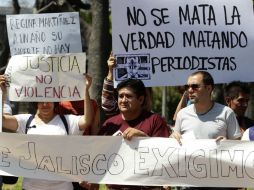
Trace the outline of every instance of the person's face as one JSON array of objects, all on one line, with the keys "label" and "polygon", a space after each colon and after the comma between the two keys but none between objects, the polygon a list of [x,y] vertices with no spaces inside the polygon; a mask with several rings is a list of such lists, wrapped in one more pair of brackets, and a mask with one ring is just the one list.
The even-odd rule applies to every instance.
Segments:
[{"label": "person's face", "polygon": [[196,74],[198,75],[191,76],[189,77],[187,82],[186,89],[188,91],[189,99],[192,103],[202,103],[210,100],[211,98],[211,93],[212,89],[211,85],[205,85],[203,82],[203,76],[200,74]]},{"label": "person's face", "polygon": [[244,116],[246,110],[248,105],[249,99],[249,95],[242,92],[241,91],[238,95],[238,97],[231,99],[229,99],[228,103],[227,101],[228,106],[234,111],[237,116]]},{"label": "person's face", "polygon": [[52,102],[38,102],[37,107],[38,110],[40,114],[53,114],[54,112],[54,103]]},{"label": "person's face", "polygon": [[133,91],[132,89],[128,87],[124,87],[118,91],[118,105],[120,112],[124,114],[125,113],[132,113],[133,115],[140,111],[142,109],[142,105],[144,101],[144,96],[137,97],[137,96]]}]

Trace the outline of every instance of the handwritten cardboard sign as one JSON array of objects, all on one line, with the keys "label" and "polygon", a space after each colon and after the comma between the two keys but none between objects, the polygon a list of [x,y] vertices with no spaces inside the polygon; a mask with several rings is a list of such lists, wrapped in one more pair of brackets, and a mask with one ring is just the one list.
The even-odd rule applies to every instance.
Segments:
[{"label": "handwritten cardboard sign", "polygon": [[156,185],[160,186],[164,185],[181,186],[230,187],[254,187],[254,173],[253,162],[254,158],[253,147],[253,142],[236,141],[224,141],[217,145],[215,140],[193,140],[184,142],[181,147],[174,139],[164,138],[135,138],[130,141],[124,140],[119,136],[115,137],[63,136],[33,135],[10,134],[0,133],[0,174],[22,176],[32,178],[51,179],[69,181],[87,181],[92,183],[111,184],[138,185]]},{"label": "handwritten cardboard sign", "polygon": [[27,101],[31,102],[46,101],[51,102],[67,100],[82,100],[84,96],[85,83],[83,74],[85,73],[86,57],[85,53],[76,53],[74,54],[66,54],[50,55],[40,54],[36,55],[34,54],[18,55],[12,56],[6,69],[6,73],[9,77],[8,76],[9,86],[8,93],[10,101]]},{"label": "handwritten cardboard sign", "polygon": [[200,0],[185,1],[163,0],[154,1],[152,0],[112,0],[112,23],[113,52],[117,60],[117,66],[114,72],[115,85],[126,78],[137,78],[142,79],[146,86],[170,86],[186,84],[187,76],[195,71],[202,70],[210,72],[213,76],[216,83],[228,82],[233,80],[254,81],[253,71],[254,33],[253,34],[254,27],[249,23],[254,23],[253,10],[253,2],[250,0],[218,0],[214,1]]},{"label": "handwritten cardboard sign", "polygon": [[9,43],[10,47],[11,55],[30,54],[54,54],[77,53],[82,52],[81,40],[80,33],[80,29],[79,14],[76,12],[68,12],[64,13],[58,13],[36,14],[27,14],[11,15],[7,15],[6,19],[8,34]]}]

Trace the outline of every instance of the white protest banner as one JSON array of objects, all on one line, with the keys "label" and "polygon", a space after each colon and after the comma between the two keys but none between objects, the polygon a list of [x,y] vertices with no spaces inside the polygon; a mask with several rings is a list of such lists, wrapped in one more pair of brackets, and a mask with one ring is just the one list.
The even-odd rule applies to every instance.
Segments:
[{"label": "white protest banner", "polygon": [[119,136],[114,137],[108,136],[99,137],[79,136],[60,136],[32,135],[0,133],[0,174],[6,174],[33,178],[50,179],[72,181],[80,181],[84,180],[92,183],[111,184],[140,185],[152,185],[191,186],[189,185],[208,187],[212,186],[221,187],[254,187],[254,169],[253,165],[254,157],[254,142],[240,141],[223,141],[218,144],[213,140],[193,140],[185,142],[180,146],[175,139],[165,138],[135,138],[130,141],[124,140]]},{"label": "white protest banner", "polygon": [[35,55],[35,54],[18,55],[12,56],[10,60],[6,69],[6,73],[8,76],[9,85],[8,92],[9,99],[12,101],[23,101],[36,102],[45,101],[52,102],[68,100],[68,101],[75,100],[82,100],[84,96],[85,83],[83,74],[85,73],[86,63],[86,53],[74,53],[72,54],[44,55],[42,54]]},{"label": "white protest banner", "polygon": [[11,55],[30,54],[57,54],[74,53],[78,53],[82,52],[81,40],[80,33],[80,29],[79,14],[76,12],[67,12],[65,13],[58,13],[36,14],[27,14],[11,15],[7,15],[6,19],[8,35],[9,43],[10,47]]},{"label": "white protest banner", "polygon": [[146,86],[167,86],[182,85],[186,83],[188,75],[198,70],[205,70],[212,74],[216,83],[229,82],[233,80],[250,81],[254,81],[253,67],[254,53],[254,26],[250,23],[254,23],[253,10],[253,4],[252,0],[194,0],[188,1],[166,0],[112,0],[112,26],[113,52],[117,59],[117,66],[114,73],[114,85],[127,78],[137,78],[142,79]]}]

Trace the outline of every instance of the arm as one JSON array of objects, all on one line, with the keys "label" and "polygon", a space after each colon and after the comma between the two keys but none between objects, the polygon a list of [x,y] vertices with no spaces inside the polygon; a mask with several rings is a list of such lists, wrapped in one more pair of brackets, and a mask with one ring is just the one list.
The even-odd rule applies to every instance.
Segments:
[{"label": "arm", "polygon": [[101,102],[102,108],[108,116],[117,114],[118,112],[117,98],[115,94],[115,91],[113,85],[113,69],[115,65],[115,59],[111,52],[111,54],[107,62],[108,63],[108,67],[109,69],[107,77],[104,79],[102,93]]},{"label": "arm", "polygon": [[183,108],[187,106],[188,97],[188,93],[185,91],[182,96],[178,104],[173,117],[173,121],[177,120],[176,119],[177,113]]},{"label": "arm", "polygon": [[181,138],[182,138],[180,133],[176,131],[174,131],[169,137],[169,138],[173,138],[177,140],[181,146]]},{"label": "arm", "polygon": [[[3,128],[8,130],[16,132],[14,131],[16,131],[18,127],[18,123],[15,117],[8,114],[4,114],[2,117],[2,126]],[[2,109],[3,111],[3,107],[5,99],[7,93],[6,84],[5,86],[6,80],[4,75],[0,75],[0,85],[2,92]]]},{"label": "arm", "polygon": [[4,130],[5,129],[6,129],[13,132],[16,132],[18,128],[18,123],[15,117],[7,114],[4,114],[3,117],[3,121],[2,119],[3,125],[2,124]]},{"label": "arm", "polygon": [[144,125],[140,125],[137,130],[137,128],[133,128],[129,127],[123,132],[123,137],[128,140],[131,140],[133,136],[134,137],[164,137],[168,138],[170,133],[169,134],[169,129],[165,120],[157,114],[151,114],[148,118],[144,119],[142,123]]},{"label": "arm", "polygon": [[[10,103],[7,97],[7,95],[4,102],[3,114],[6,115],[10,115],[11,117],[12,113],[12,109],[10,105]],[[16,131],[6,129],[5,127],[3,130],[3,132],[14,132]]]},{"label": "arm", "polygon": [[229,116],[226,119],[227,131],[226,131],[227,133],[226,136],[227,134],[226,138],[232,140],[237,140],[241,139],[242,134],[237,120],[236,117],[235,112],[234,114],[233,110],[228,111],[231,113],[227,114]]},{"label": "arm", "polygon": [[181,140],[182,139],[181,132],[181,126],[180,122],[181,124],[180,119],[181,121],[180,117],[181,119],[181,113],[179,113],[176,119],[176,122],[174,127],[173,128],[173,133],[168,137],[171,138],[175,138],[178,142],[181,146],[182,145]]},{"label": "arm", "polygon": [[224,141],[222,140],[227,140],[226,137],[222,136],[218,136],[215,140],[217,142]]},{"label": "arm", "polygon": [[103,87],[102,91],[101,104],[102,108],[105,112],[107,116],[115,115],[117,114],[119,110],[118,109],[117,99],[115,93],[113,85],[113,81],[109,81],[106,79],[104,79]]},{"label": "arm", "polygon": [[115,66],[116,62],[114,61],[116,61],[112,53],[112,51],[110,55],[110,56],[107,61],[108,67],[109,71],[108,69],[108,74],[106,78],[108,79],[106,80],[113,81],[113,69]]},{"label": "arm", "polygon": [[4,106],[5,96],[6,98],[7,91],[5,83],[6,83],[6,79],[4,75],[0,75],[0,85],[2,93],[2,111],[4,107]]},{"label": "arm", "polygon": [[85,75],[86,80],[86,84],[84,96],[84,114],[80,119],[78,125],[79,123],[79,129],[82,130],[86,129],[90,124],[91,126],[93,110],[91,101],[89,93],[89,89],[91,85],[92,81],[92,79],[89,75]]}]

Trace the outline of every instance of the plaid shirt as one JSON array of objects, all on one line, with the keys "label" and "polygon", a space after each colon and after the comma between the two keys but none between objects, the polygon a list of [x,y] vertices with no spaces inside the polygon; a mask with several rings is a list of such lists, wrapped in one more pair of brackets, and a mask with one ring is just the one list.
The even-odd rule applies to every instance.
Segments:
[{"label": "plaid shirt", "polygon": [[113,81],[109,80],[108,81],[106,77],[104,80],[102,92],[101,102],[102,108],[105,112],[106,116],[109,117],[113,116],[119,113],[118,105],[117,100],[117,94],[116,90],[115,90],[113,85]]}]

